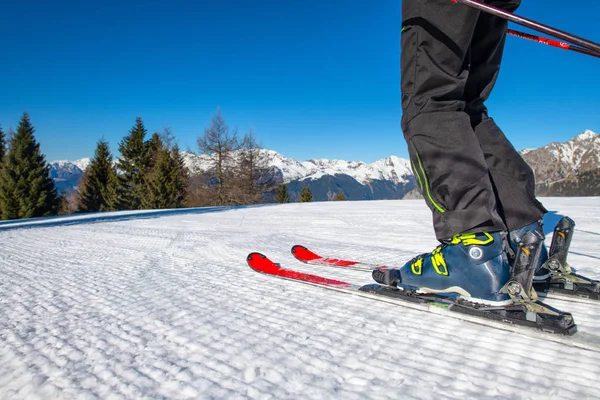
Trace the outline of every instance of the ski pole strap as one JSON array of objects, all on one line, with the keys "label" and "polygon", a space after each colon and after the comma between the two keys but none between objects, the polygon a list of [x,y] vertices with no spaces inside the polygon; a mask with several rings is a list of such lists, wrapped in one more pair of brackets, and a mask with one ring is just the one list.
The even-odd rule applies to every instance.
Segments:
[{"label": "ski pole strap", "polygon": [[580,53],[589,55],[595,57],[600,58],[600,53],[594,52],[590,50],[570,44],[565,42],[561,42],[551,39],[546,38],[539,36],[529,34],[519,31],[508,29],[507,34],[529,40],[548,45],[555,47]]},{"label": "ski pole strap", "polygon": [[577,45],[581,47],[581,50],[588,50],[584,54],[594,53],[592,55],[600,54],[600,44],[588,40],[571,34],[526,18],[521,17],[507,11],[473,0],[449,0],[455,3],[459,3],[490,14],[510,21],[535,30],[552,36],[557,38]]}]

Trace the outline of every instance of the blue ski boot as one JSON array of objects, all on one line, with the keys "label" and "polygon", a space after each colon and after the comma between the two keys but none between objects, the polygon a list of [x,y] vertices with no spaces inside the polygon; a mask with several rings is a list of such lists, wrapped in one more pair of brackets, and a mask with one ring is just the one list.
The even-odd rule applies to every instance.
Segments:
[{"label": "blue ski boot", "polygon": [[450,239],[444,241],[432,252],[419,255],[407,263],[401,269],[390,269],[384,268],[373,271],[373,279],[379,283],[408,288],[414,288],[423,293],[456,293],[466,300],[474,302],[498,306],[509,305],[513,303],[509,295],[500,292],[509,280],[511,276],[511,268],[505,248],[506,233],[502,232],[484,233],[458,234]]}]

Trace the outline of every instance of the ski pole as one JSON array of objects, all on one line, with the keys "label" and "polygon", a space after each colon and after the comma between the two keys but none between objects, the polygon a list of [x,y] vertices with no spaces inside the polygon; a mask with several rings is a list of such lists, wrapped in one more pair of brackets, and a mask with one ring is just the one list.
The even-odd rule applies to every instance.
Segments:
[{"label": "ski pole", "polygon": [[568,50],[574,51],[579,53],[586,54],[591,56],[600,58],[600,53],[594,52],[590,50],[567,43],[529,34],[523,32],[508,29],[507,34],[544,44]]},{"label": "ski pole", "polygon": [[451,0],[449,1],[469,6],[476,9],[508,20],[518,24],[572,43],[582,47],[595,53],[600,53],[600,44],[593,42],[571,34],[543,24],[516,15],[507,11],[473,0]]}]

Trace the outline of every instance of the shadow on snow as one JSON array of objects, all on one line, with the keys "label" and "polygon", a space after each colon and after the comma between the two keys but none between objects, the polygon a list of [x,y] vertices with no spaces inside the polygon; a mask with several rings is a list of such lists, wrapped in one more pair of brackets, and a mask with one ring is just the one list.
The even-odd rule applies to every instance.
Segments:
[{"label": "shadow on snow", "polygon": [[21,229],[47,227],[67,226],[108,222],[113,222],[133,220],[158,218],[167,216],[182,215],[192,215],[210,213],[249,208],[255,208],[273,205],[275,204],[260,204],[256,205],[227,206],[215,207],[192,208],[180,209],[154,210],[125,211],[121,211],[101,213],[89,213],[77,214],[69,216],[58,216],[16,220],[0,221],[0,232],[16,229]]}]

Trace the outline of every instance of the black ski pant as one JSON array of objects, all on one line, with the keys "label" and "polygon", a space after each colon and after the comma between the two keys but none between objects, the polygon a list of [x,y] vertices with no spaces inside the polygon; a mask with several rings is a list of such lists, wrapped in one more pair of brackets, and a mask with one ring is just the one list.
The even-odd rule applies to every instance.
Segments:
[{"label": "black ski pant", "polygon": [[[407,142],[413,170],[424,198],[433,213],[434,228],[438,239],[447,239],[455,234],[518,229],[540,219],[547,211],[535,196],[535,184],[533,172],[492,119],[484,103],[489,96],[498,77],[506,35],[508,21],[448,0],[402,0],[403,17],[401,44],[402,131]],[[486,3],[512,12],[518,7],[520,0],[487,0]]]}]

